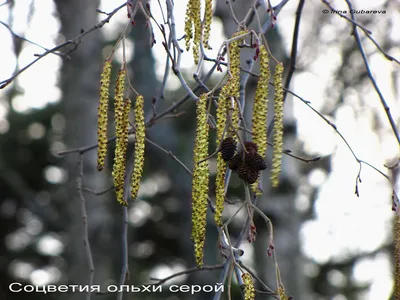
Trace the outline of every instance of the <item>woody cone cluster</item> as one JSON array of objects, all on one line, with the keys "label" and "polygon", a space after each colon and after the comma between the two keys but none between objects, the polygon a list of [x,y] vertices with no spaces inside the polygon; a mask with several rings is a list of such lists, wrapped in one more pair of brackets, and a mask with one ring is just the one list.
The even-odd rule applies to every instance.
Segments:
[{"label": "woody cone cluster", "polygon": [[255,183],[259,177],[260,171],[266,169],[267,166],[262,156],[258,154],[258,148],[256,144],[248,141],[244,143],[245,147],[245,151],[240,151],[230,160],[228,165],[231,170],[236,171],[241,179],[250,184]]}]

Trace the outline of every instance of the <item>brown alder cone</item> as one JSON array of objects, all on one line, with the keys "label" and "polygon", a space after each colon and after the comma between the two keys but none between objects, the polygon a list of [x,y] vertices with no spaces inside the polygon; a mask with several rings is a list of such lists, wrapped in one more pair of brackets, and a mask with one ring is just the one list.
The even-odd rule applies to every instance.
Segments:
[{"label": "brown alder cone", "polygon": [[220,151],[222,155],[222,157],[225,162],[230,161],[233,157],[237,148],[235,140],[231,137],[228,137],[224,139],[221,144]]},{"label": "brown alder cone", "polygon": [[252,142],[247,141],[243,143],[247,152],[243,153],[243,150],[238,153],[229,161],[228,165],[231,170],[238,172],[239,177],[250,184],[255,183],[259,177],[260,171],[266,169],[267,166],[263,158],[258,154],[257,150],[257,145]]},{"label": "brown alder cone", "polygon": [[230,169],[234,171],[238,170],[238,169],[242,163],[242,156],[241,154],[237,154],[230,160],[228,165]]},{"label": "brown alder cone", "polygon": [[245,155],[245,163],[251,167],[252,169],[260,171],[266,169],[266,164],[263,158],[256,152],[250,152]]}]

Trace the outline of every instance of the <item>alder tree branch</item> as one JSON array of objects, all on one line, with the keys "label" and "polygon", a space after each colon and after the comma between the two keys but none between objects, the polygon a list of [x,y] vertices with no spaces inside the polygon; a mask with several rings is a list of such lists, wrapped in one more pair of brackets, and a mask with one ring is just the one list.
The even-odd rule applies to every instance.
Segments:
[{"label": "alder tree branch", "polygon": [[[345,15],[341,13],[336,9],[326,0],[321,0],[330,10],[335,11],[335,15],[337,15],[344,19],[353,24],[353,33],[354,31],[354,27],[356,28],[357,27],[361,29],[365,34],[385,57],[387,59],[391,61],[393,61],[400,65],[400,61],[394,57],[385,52],[381,46],[379,44],[372,36],[372,31],[369,30],[357,22],[354,17],[354,13],[351,13],[352,17],[350,18]],[[350,7],[352,7],[351,2],[350,3]],[[348,3],[350,2],[345,1]]]},{"label": "alder tree branch", "polygon": [[[348,6],[351,14],[351,18],[354,22],[353,21],[353,31],[352,33],[356,41],[356,43],[361,54],[367,71],[368,77],[373,85],[375,90],[377,93],[384,109],[388,119],[393,132],[400,147],[400,136],[398,131],[397,126],[390,111],[390,109],[373,75],[372,74],[371,69],[360,38],[357,28],[355,24],[355,17],[352,4],[350,0],[345,0]],[[388,58],[387,54],[383,52],[386,58]],[[381,51],[380,47],[379,48]],[[392,60],[394,59],[389,59]]]},{"label": "alder tree branch", "polygon": [[224,267],[224,264],[218,264],[216,265],[208,266],[204,266],[201,268],[194,267],[186,270],[175,273],[169,276],[162,279],[158,279],[156,278],[150,277],[150,280],[154,281],[154,282],[150,284],[155,285],[161,285],[172,279],[183,275],[187,275],[193,273],[201,271],[211,271],[221,269]]},{"label": "alder tree branch", "polygon": [[[88,222],[86,208],[86,202],[85,198],[83,194],[82,184],[84,175],[83,170],[83,156],[84,155],[80,154],[78,163],[79,169],[78,176],[76,181],[77,189],[81,202],[81,209],[83,225],[83,242],[88,263],[89,267],[89,278],[88,285],[91,286],[93,285],[93,281],[95,269],[93,261],[90,243],[88,233]],[[87,293],[86,300],[91,300],[91,289],[89,288]]]},{"label": "alder tree branch", "polygon": [[2,89],[9,85],[16,78],[25,71],[40,60],[45,57],[49,54],[56,52],[61,49],[69,45],[74,45],[75,47],[62,55],[66,56],[76,50],[79,44],[84,37],[97,29],[102,28],[105,24],[109,22],[112,17],[122,8],[126,5],[126,2],[107,14],[109,15],[105,19],[100,22],[96,24],[91,28],[83,32],[71,40],[68,40],[48,50],[41,54],[34,60],[22,68],[9,78],[5,80],[0,81],[0,89]]},{"label": "alder tree branch", "polygon": [[[40,48],[46,51],[50,51],[49,49],[45,47],[22,36],[14,32],[11,27],[7,24],[1,21],[0,20],[0,24],[7,28],[7,29],[13,37],[14,37],[27,42]],[[57,52],[53,51],[55,52],[50,52],[53,54],[61,57],[65,57],[69,59],[69,57],[64,55],[64,54]],[[39,56],[39,54],[35,54],[35,56]]]}]

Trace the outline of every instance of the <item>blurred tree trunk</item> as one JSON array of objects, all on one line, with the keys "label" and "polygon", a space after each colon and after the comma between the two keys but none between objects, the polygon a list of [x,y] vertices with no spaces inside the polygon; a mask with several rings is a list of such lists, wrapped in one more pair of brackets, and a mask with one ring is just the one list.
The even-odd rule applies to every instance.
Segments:
[{"label": "blurred tree trunk", "polygon": [[[68,149],[77,148],[88,145],[96,144],[98,93],[100,73],[103,59],[101,54],[102,42],[100,31],[96,30],[85,37],[69,55],[72,60],[65,60],[63,66],[61,74],[61,86],[63,94],[62,105],[62,112],[66,119],[65,142]],[[65,167],[69,175],[69,179],[64,192],[67,207],[65,213],[68,214],[69,223],[67,228],[70,239],[67,244],[68,284],[88,284],[89,268],[85,252],[83,240],[83,222],[81,210],[81,202],[76,189],[76,179],[78,175],[78,155],[67,155],[65,159]],[[118,247],[115,241],[111,242],[111,214],[106,205],[106,197],[85,194],[87,214],[89,227],[89,236],[95,267],[94,284],[103,284],[111,276],[112,264],[107,247],[111,245]],[[100,0],[55,0],[62,26],[61,33],[65,39],[71,39],[80,34],[82,30],[87,30],[97,23],[97,10]],[[84,159],[84,170],[83,185],[96,190],[102,190],[106,188],[105,181],[96,175],[96,149],[85,154]],[[85,297],[85,293],[74,293],[74,299],[81,299]],[[114,247],[112,252],[120,254],[120,251]]]},{"label": "blurred tree trunk", "polygon": [[[298,181],[300,174],[297,161],[287,157],[283,157],[282,171],[280,179],[280,187],[276,189],[271,189],[269,177],[269,172],[265,172],[263,183],[264,195],[258,202],[258,206],[262,209],[273,222],[276,254],[281,273],[282,280],[288,294],[299,300],[310,299],[306,281],[302,269],[302,257],[300,249],[299,231],[301,227],[301,219],[295,207],[295,199]],[[272,288],[276,288],[275,271],[272,261],[268,256],[266,252],[268,244],[268,233],[263,220],[256,215],[257,240],[254,246],[255,253],[254,260],[255,272]],[[294,149],[295,145],[296,132],[295,121],[292,115],[292,100],[285,101],[284,126],[284,149]],[[267,35],[270,50],[277,59],[283,62],[287,69],[289,60],[284,50],[281,36],[277,28],[269,31]],[[231,13],[225,1],[217,1],[216,16],[220,17],[223,23],[226,36],[230,37],[238,29],[232,18]],[[250,79],[246,91],[246,119],[251,121],[252,100],[254,96],[256,85],[255,79]],[[237,20],[243,20],[253,1],[236,1],[232,3]],[[273,116],[273,88],[270,87],[269,119]],[[254,55],[249,51],[242,51],[242,66],[246,66],[246,60]],[[268,148],[267,162],[270,167],[272,148]],[[259,11],[261,19],[267,16],[260,6]],[[249,24],[249,29],[258,29],[253,19],[253,23]]]}]

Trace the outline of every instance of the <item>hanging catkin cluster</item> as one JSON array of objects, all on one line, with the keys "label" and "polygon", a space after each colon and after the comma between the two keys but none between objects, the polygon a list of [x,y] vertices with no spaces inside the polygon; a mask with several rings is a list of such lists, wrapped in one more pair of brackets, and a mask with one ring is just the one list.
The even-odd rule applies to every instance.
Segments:
[{"label": "hanging catkin cluster", "polygon": [[254,300],[255,298],[255,290],[253,281],[251,276],[249,273],[245,273],[242,275],[242,279],[244,284],[244,292],[245,300]]},{"label": "hanging catkin cluster", "polygon": [[[230,76],[226,84],[222,88],[219,97],[217,111],[217,147],[220,147],[223,137],[231,137],[237,143],[237,137],[235,133],[238,129],[239,125],[239,108],[236,101],[239,99],[240,83],[240,48],[239,46],[243,39],[237,39],[230,43],[228,50],[229,52],[229,64]],[[214,219],[217,225],[222,227],[222,215],[224,207],[225,195],[225,185],[226,163],[221,152],[219,152],[217,156],[216,187],[216,202]],[[247,31],[240,31],[233,34],[233,38],[242,35]],[[226,122],[230,119],[229,123]]]},{"label": "hanging catkin cluster", "polygon": [[[257,145],[258,149],[258,154],[264,158],[266,153],[267,145],[267,124],[268,102],[268,86],[270,78],[269,59],[268,53],[264,45],[259,46],[260,73],[256,89],[253,107],[252,126],[252,132],[253,142]],[[258,181],[251,185],[253,192],[258,192]]]},{"label": "hanging catkin cluster", "polygon": [[208,162],[206,159],[208,155],[208,133],[209,135],[207,119],[207,94],[202,94],[197,104],[197,126],[194,153],[194,164],[192,188],[192,239],[194,243],[195,251],[196,264],[200,269],[203,265],[204,245],[206,230],[206,219],[207,205],[208,189],[209,173]]},{"label": "hanging catkin cluster", "polygon": [[[226,83],[222,88],[219,95],[217,111],[217,146],[219,147],[223,137],[227,123],[228,112],[233,110],[232,114],[236,114],[239,116],[236,102],[233,98],[239,99],[240,83],[240,48],[239,46],[243,39],[238,39],[230,43],[228,50],[229,50],[229,77]],[[234,34],[232,38],[242,35],[246,33],[246,31],[239,31]],[[229,125],[237,126],[239,125],[233,124]],[[232,137],[237,140],[236,136]],[[233,129],[230,129],[231,134]],[[234,123],[232,119],[232,123]]]},{"label": "hanging catkin cluster", "polygon": [[205,0],[205,6],[203,22],[204,31],[203,32],[203,44],[204,44],[206,48],[211,49],[210,45],[209,44],[209,39],[211,30],[211,26],[213,13],[213,7],[212,9],[213,0]]},{"label": "hanging catkin cluster", "polygon": [[274,143],[274,148],[272,161],[271,182],[273,187],[277,187],[279,184],[279,177],[281,170],[281,164],[283,149],[283,89],[282,80],[284,68],[282,63],[277,64],[273,78],[274,78],[274,85],[275,89],[274,100],[274,108],[275,112],[274,119],[274,134],[273,139]]},{"label": "hanging catkin cluster", "polygon": [[[123,205],[128,205],[124,195],[124,188],[126,164],[126,155],[128,143],[129,127],[129,115],[131,107],[131,101],[128,99],[124,99],[125,90],[126,72],[125,64],[119,71],[116,82],[114,94],[114,117],[116,137],[114,161],[112,175],[117,201]],[[108,120],[107,115],[108,105],[109,87],[111,72],[111,61],[109,58],[105,63],[101,74],[100,91],[100,97],[98,111],[98,126],[97,130],[98,140],[98,147],[97,168],[99,171],[103,169],[107,150],[107,124]],[[135,146],[134,169],[131,180],[131,193],[132,199],[136,198],[138,193],[140,180],[142,176],[144,160],[145,136],[145,127],[143,107],[144,103],[144,98],[140,95],[136,98],[135,113],[135,117],[136,137]]]},{"label": "hanging catkin cluster", "polygon": [[[222,214],[224,206],[225,186],[224,182],[225,178],[226,170],[226,164],[220,151],[217,156],[217,161],[216,184],[216,202],[214,218],[217,225],[222,227]],[[221,142],[227,122],[227,107],[225,103],[227,100],[228,94],[228,90],[229,86],[225,85],[221,90],[219,96],[218,105],[216,113],[217,117],[217,147],[220,147]]]},{"label": "hanging catkin cluster", "polygon": [[203,37],[203,43],[205,47],[210,48],[208,44],[210,33],[212,18],[212,0],[205,0],[205,8],[204,13],[203,24],[202,25],[200,10],[201,12],[201,0],[189,0],[186,11],[184,31],[185,31],[185,42],[187,52],[190,48],[190,42],[193,41],[193,50],[194,60],[197,65],[199,59],[200,43]]},{"label": "hanging catkin cluster", "polygon": [[115,118],[116,138],[115,153],[113,169],[112,173],[114,181],[114,188],[115,186],[117,200],[120,204],[127,205],[127,203],[124,197],[124,182],[126,163],[126,154],[128,138],[128,117],[130,106],[130,101],[124,102],[124,90],[125,86],[126,72],[125,68],[122,68],[118,74],[117,80],[115,88],[115,100],[114,104]]},{"label": "hanging catkin cluster", "polygon": [[144,99],[142,95],[138,95],[136,99],[135,110],[135,115],[136,135],[135,144],[134,169],[132,174],[131,183],[131,194],[132,200],[135,200],[137,196],[139,190],[140,180],[142,176],[144,163],[145,139],[145,131],[144,108]]},{"label": "hanging catkin cluster", "polygon": [[[239,109],[238,104],[240,93],[240,52],[241,48],[238,46],[243,42],[243,38],[238,38],[230,43],[229,48],[229,69],[231,76],[228,81],[229,87],[229,93],[230,99],[235,101],[230,101],[226,102],[227,110],[232,110],[231,126],[229,127],[228,134],[230,136],[234,136],[234,138],[237,142],[237,137],[234,133],[238,131],[239,125],[239,119],[240,113]],[[239,31],[233,34],[232,38],[235,38],[247,33],[247,31]]]},{"label": "hanging catkin cluster", "polygon": [[107,137],[108,115],[108,108],[109,88],[111,73],[111,69],[112,65],[111,60],[106,60],[104,64],[103,69],[101,74],[100,89],[100,97],[98,109],[98,116],[97,137],[98,141],[97,164],[97,170],[100,171],[104,168],[106,153],[107,155],[107,144],[108,142]]}]

